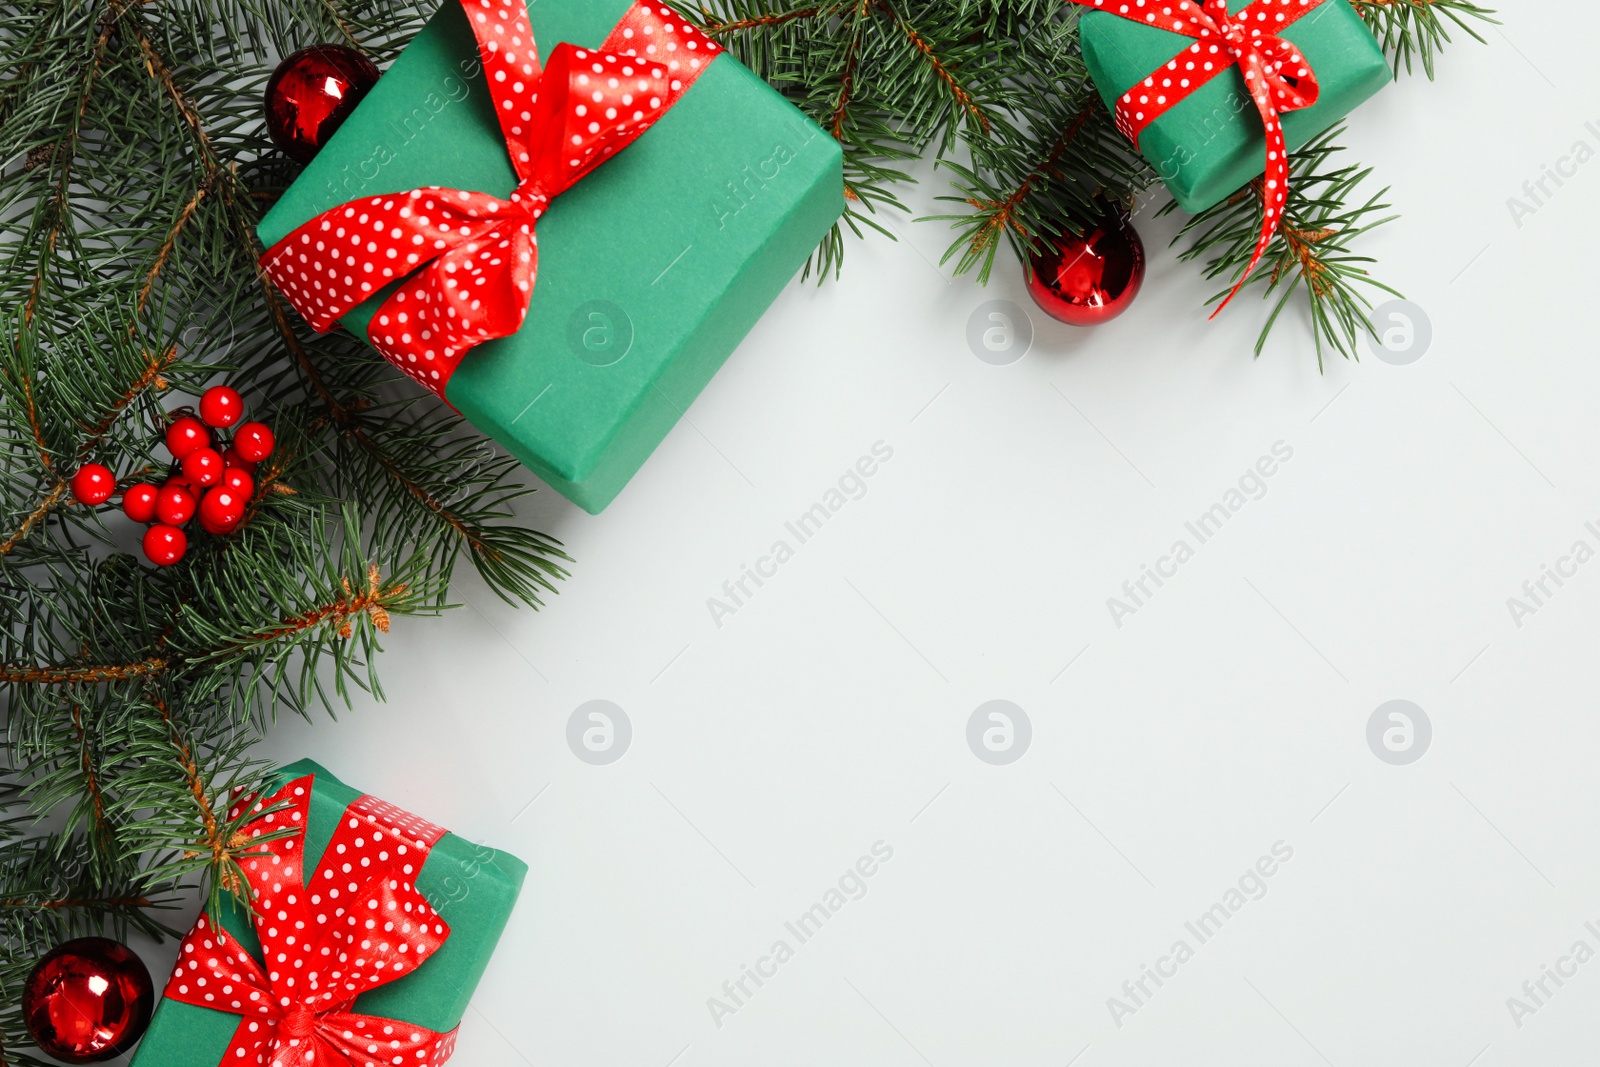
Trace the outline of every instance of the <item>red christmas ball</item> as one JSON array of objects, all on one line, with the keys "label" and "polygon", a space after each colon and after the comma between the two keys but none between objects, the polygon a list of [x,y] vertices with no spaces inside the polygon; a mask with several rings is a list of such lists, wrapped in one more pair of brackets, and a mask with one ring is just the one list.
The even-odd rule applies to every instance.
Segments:
[{"label": "red christmas ball", "polygon": [[70,485],[74,497],[81,503],[92,506],[100,505],[110,498],[114,491],[116,479],[112,471],[103,465],[90,463],[79,468],[71,478]]},{"label": "red christmas ball", "polygon": [[267,85],[265,97],[267,126],[272,139],[290,156],[301,163],[309,163],[380,77],[375,65],[354,49],[338,45],[317,45],[292,53],[276,68]]},{"label": "red christmas ball", "polygon": [[201,502],[199,512],[201,525],[208,532],[214,534],[230,533],[243,519],[248,498],[225,486],[219,486],[208,491]]},{"label": "red christmas ball", "polygon": [[141,960],[125,946],[107,938],[89,937],[65,942],[39,960],[25,982],[22,998],[23,1020],[36,1045],[49,1056],[66,1063],[81,1064],[114,1058],[131,1048],[146,1031],[153,1004],[153,980]]},{"label": "red christmas ball", "polygon": [[236,466],[225,469],[221,483],[221,486],[230,490],[248,501],[254,493],[254,483],[251,474],[242,468]]},{"label": "red christmas ball", "polygon": [[212,443],[211,433],[200,420],[191,415],[185,415],[176,419],[167,427],[164,441],[173,457],[180,460],[196,449],[210,447]]},{"label": "red christmas ball", "polygon": [[242,398],[238,391],[228,386],[223,385],[210,388],[202,396],[199,403],[199,414],[203,422],[209,426],[217,428],[224,428],[232,426],[242,417],[244,408]]},{"label": "red christmas ball", "polygon": [[147,558],[152,562],[162,566],[170,566],[180,561],[187,549],[187,537],[183,531],[175,526],[164,523],[157,523],[148,529],[143,539],[143,549]]},{"label": "red christmas ball", "polygon": [[235,448],[230,446],[223,453],[225,468],[242,470],[249,474],[253,474],[257,464],[244,459]]},{"label": "red christmas ball", "polygon": [[183,457],[181,467],[183,476],[191,485],[204,488],[220,482],[224,469],[224,461],[222,455],[214,449],[208,447],[193,450]]},{"label": "red christmas ball", "polygon": [[246,422],[239,427],[233,439],[233,450],[237,452],[241,458],[251,463],[258,463],[270,454],[275,444],[274,437],[269,427],[259,422]]},{"label": "red christmas ball", "polygon": [[148,483],[136,483],[128,488],[123,495],[123,509],[128,518],[139,523],[149,523],[155,518],[158,493],[157,487]]},{"label": "red christmas ball", "polygon": [[156,503],[156,515],[162,523],[176,527],[187,523],[194,514],[196,503],[195,496],[188,487],[169,483],[158,491]]},{"label": "red christmas ball", "polygon": [[1041,248],[1031,256],[1032,275],[1027,284],[1034,301],[1048,314],[1061,321],[1076,326],[1095,326],[1114,318],[1126,309],[1139,292],[1145,272],[1145,253],[1137,232],[1120,215],[1087,229],[1081,235],[1065,232],[1045,238]]}]

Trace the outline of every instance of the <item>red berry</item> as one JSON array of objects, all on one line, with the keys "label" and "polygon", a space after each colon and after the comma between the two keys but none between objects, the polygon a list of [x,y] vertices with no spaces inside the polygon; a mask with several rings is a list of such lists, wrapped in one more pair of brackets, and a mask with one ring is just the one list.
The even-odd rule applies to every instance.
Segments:
[{"label": "red berry", "polygon": [[189,521],[195,511],[196,503],[194,494],[187,487],[169,484],[158,491],[156,505],[156,515],[162,523],[172,526],[181,526]]},{"label": "red berry", "polygon": [[207,390],[200,399],[199,408],[200,418],[211,427],[223,428],[233,426],[243,416],[243,399],[237,390],[225,385],[218,385]]},{"label": "red berry", "polygon": [[210,446],[212,442],[211,434],[202,422],[193,416],[185,415],[175,420],[168,426],[165,436],[165,442],[173,457],[180,460],[196,449]]},{"label": "red berry", "polygon": [[123,509],[128,518],[139,523],[149,523],[155,518],[158,492],[156,487],[148,483],[136,483],[128,488],[123,495]]},{"label": "red berry", "polygon": [[274,438],[271,430],[265,424],[258,422],[248,422],[239,426],[233,440],[233,447],[242,458],[252,463],[258,463],[270,454],[274,446]]},{"label": "red berry", "polygon": [[221,486],[231,490],[247,501],[254,495],[254,483],[251,474],[239,467],[231,467],[224,470]]},{"label": "red berry", "polygon": [[253,474],[256,467],[256,463],[245,460],[234,447],[228,447],[223,454],[225,469],[239,469],[248,473]]},{"label": "red berry", "polygon": [[199,511],[201,525],[208,532],[215,534],[229,533],[242,521],[248,499],[226,486],[219,486],[208,491],[201,502]]},{"label": "red berry", "polygon": [[143,547],[145,554],[152,562],[162,566],[169,566],[178,562],[184,556],[187,546],[187,538],[182,530],[170,525],[159,523],[150,527],[143,539]]},{"label": "red berry", "polygon": [[92,506],[100,505],[110,498],[114,491],[116,479],[112,471],[103,465],[90,463],[81,467],[73,475],[70,484],[73,495],[81,503]]},{"label": "red berry", "polygon": [[223,456],[211,447],[196,448],[183,457],[181,464],[182,475],[190,485],[204,488],[219,483],[224,469]]}]

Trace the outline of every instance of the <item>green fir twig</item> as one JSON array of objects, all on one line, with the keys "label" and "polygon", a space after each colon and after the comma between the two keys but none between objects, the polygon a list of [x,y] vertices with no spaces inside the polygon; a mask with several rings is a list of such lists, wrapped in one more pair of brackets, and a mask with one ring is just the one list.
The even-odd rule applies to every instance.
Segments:
[{"label": "green fir twig", "polygon": [[[1306,301],[1320,371],[1326,347],[1346,358],[1357,359],[1357,339],[1371,332],[1369,290],[1400,296],[1396,290],[1370,276],[1366,267],[1373,259],[1350,250],[1356,238],[1394,219],[1384,198],[1387,188],[1359,201],[1355,190],[1371,175],[1371,169],[1350,165],[1329,167],[1331,159],[1342,150],[1334,141],[1344,133],[1343,126],[1332,128],[1290,156],[1290,190],[1277,234],[1239,295],[1257,287],[1272,305],[1255,345],[1255,354],[1259,356],[1274,325],[1298,292]],[[1203,260],[1205,277],[1228,283],[1207,302],[1219,305],[1250,262],[1258,238],[1265,203],[1260,180],[1186,222],[1173,242],[1186,245],[1178,255],[1183,261]],[[1174,210],[1170,203],[1160,213]]]}]

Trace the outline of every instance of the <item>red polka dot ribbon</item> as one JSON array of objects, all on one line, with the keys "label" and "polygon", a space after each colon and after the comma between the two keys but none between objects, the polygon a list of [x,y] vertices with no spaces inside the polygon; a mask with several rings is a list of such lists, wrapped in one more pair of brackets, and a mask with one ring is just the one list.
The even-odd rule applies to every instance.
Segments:
[{"label": "red polka dot ribbon", "polygon": [[368,328],[369,343],[404,372],[443,399],[448,381],[466,351],[484,341],[516,333],[527,314],[537,267],[535,224],[554,198],[642,134],[673,105],[720,52],[720,48],[664,5],[634,3],[597,50],[559,43],[542,67],[524,0],[460,0],[476,36],[489,89],[519,185],[509,197],[435,187],[365,198],[336,207],[308,221],[267,251],[260,261],[266,273],[315,329],[326,333],[348,312],[396,279],[406,279],[383,303]]},{"label": "red polka dot ribbon", "polygon": [[451,931],[415,887],[414,877],[445,830],[367,795],[348,806],[314,873],[306,874],[303,855],[312,777],[292,781],[272,797],[237,803],[230,817],[237,818],[251,805],[260,815],[241,831],[255,839],[288,830],[249,849],[240,863],[254,897],[253,922],[261,947],[260,963],[233,937],[202,916],[183,942],[164,996],[178,1001],[243,1016],[219,1066],[322,1067],[433,1067],[451,1058],[456,1032],[439,1033],[401,1021],[350,1012],[356,996],[413,972],[445,943]]},{"label": "red polka dot ribbon", "polygon": [[1137,22],[1196,39],[1195,43],[1128,91],[1117,102],[1115,118],[1119,129],[1137,145],[1141,131],[1213,78],[1237,65],[1261,117],[1267,138],[1264,183],[1265,214],[1251,261],[1236,285],[1212,316],[1226,306],[1261,260],[1280,223],[1289,183],[1287,151],[1280,118],[1281,113],[1310,107],[1318,100],[1319,88],[1313,71],[1296,46],[1276,34],[1319,5],[1323,0],[1257,0],[1230,16],[1227,0],[1080,0],[1076,2]]}]

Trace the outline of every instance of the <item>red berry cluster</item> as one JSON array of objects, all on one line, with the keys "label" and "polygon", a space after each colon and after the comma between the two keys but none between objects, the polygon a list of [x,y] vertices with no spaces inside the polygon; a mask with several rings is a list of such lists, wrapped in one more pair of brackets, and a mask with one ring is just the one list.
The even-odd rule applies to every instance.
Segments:
[{"label": "red berry cluster", "polygon": [[[273,432],[262,422],[239,423],[230,442],[220,441],[212,432],[236,426],[243,415],[243,398],[230,386],[215,386],[202,394],[197,415],[180,410],[167,426],[164,442],[176,462],[176,469],[160,487],[141,481],[123,491],[122,510],[135,522],[151,524],[142,541],[146,557],[160,566],[174,565],[186,554],[188,539],[183,529],[197,514],[202,528],[212,534],[227,534],[239,526],[254,491],[253,473],[257,464],[271,453],[274,443]],[[77,471],[70,482],[74,497],[86,505],[100,505],[113,496],[116,480],[109,468],[89,463]]]}]

